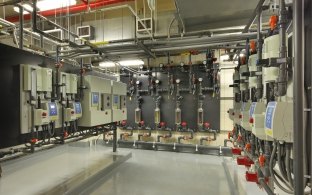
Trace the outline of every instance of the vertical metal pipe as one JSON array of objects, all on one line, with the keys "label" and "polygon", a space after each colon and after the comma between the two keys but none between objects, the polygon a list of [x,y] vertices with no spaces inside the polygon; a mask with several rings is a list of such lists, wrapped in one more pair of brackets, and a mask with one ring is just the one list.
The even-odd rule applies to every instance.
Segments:
[{"label": "vertical metal pipe", "polygon": [[33,22],[32,26],[33,24],[32,28],[35,33],[37,29],[37,28],[36,24],[37,26],[37,0],[33,0],[33,5],[32,20]]},{"label": "vertical metal pipe", "polygon": [[83,97],[83,86],[84,88],[83,84],[84,86],[83,79],[83,59],[81,59],[80,66],[80,101],[82,101]]},{"label": "vertical metal pipe", "polygon": [[[312,45],[312,15],[311,11],[308,11],[310,23],[308,32],[306,33],[309,35],[307,43],[307,47],[305,48],[310,48],[310,50],[307,50],[306,53],[311,53]],[[307,59],[307,64],[311,64],[312,62],[312,55],[310,55],[309,58],[306,55]],[[310,175],[312,175],[312,168],[311,170],[312,162],[312,155],[310,158],[310,164],[307,164],[311,167],[309,167],[310,171]],[[307,10],[312,10],[312,1],[309,1],[308,4]],[[312,126],[311,122],[312,120],[312,115],[310,112],[310,129]],[[310,98],[310,106],[312,105],[312,101]],[[310,147],[310,151],[312,151],[312,143]],[[311,132],[310,141],[312,140],[312,134]],[[312,74],[312,72],[311,72],[310,73],[310,77]],[[311,83],[310,82],[310,86],[312,86],[312,83]],[[312,128],[310,131],[312,132]],[[311,8],[308,8],[309,7]],[[312,71],[312,68],[311,70]],[[312,82],[312,79],[311,81]]]},{"label": "vertical metal pipe", "polygon": [[23,14],[24,10],[23,6],[19,6],[19,48],[22,49],[23,49],[23,32],[24,18]]},{"label": "vertical metal pipe", "polygon": [[[286,44],[287,36],[286,38],[287,19],[287,11],[285,5],[285,0],[280,0],[279,4],[280,6],[280,10],[279,24],[280,28],[279,32],[280,42],[280,57],[282,58],[286,58],[287,56],[287,49]],[[282,63],[279,68],[278,85],[278,96],[282,96],[286,95],[287,89],[287,73],[286,68],[287,64],[286,63]]]},{"label": "vertical metal pipe", "polygon": [[113,152],[116,152],[117,150],[117,123],[114,123],[113,126]]},{"label": "vertical metal pipe", "polygon": [[297,133],[294,133],[294,163],[293,167],[294,171],[294,188],[295,195],[300,195],[304,194],[304,161],[303,163],[304,155],[303,137],[304,133],[304,96],[303,98],[304,92],[304,43],[304,4],[303,0],[293,0],[293,19],[294,23],[293,27],[294,37],[294,131]]},{"label": "vertical metal pipe", "polygon": [[[262,45],[263,43],[261,31],[262,31],[262,6],[260,6],[258,7],[257,24],[257,51],[259,61],[261,58],[262,60]],[[260,76],[257,76],[257,85],[256,94],[257,100],[262,99],[263,95],[263,88],[262,79],[262,75],[258,75]],[[260,66],[258,66],[257,69],[258,72],[262,72],[262,67]]]}]

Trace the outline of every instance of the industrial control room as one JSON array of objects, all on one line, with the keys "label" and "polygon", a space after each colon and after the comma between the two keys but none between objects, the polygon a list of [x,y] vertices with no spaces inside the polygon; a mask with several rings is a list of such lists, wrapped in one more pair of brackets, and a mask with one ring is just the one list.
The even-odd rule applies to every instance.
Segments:
[{"label": "industrial control room", "polygon": [[224,195],[302,195],[311,194],[312,156],[311,94],[312,32],[312,0],[91,0],[0,0],[0,101],[0,195],[56,195],[60,194],[73,195]]}]

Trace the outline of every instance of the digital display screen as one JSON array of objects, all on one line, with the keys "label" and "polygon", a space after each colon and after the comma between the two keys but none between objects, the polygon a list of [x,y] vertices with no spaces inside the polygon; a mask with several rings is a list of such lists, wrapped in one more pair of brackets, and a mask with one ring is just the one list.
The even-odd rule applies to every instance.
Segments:
[{"label": "digital display screen", "polygon": [[52,116],[57,116],[57,107],[55,102],[50,102],[52,103],[48,103],[49,107],[49,115]]},{"label": "digital display screen", "polygon": [[99,93],[93,92],[92,95],[92,105],[98,105],[99,101]]},{"label": "digital display screen", "polygon": [[81,103],[79,102],[75,102],[75,113],[77,114],[81,114]]}]

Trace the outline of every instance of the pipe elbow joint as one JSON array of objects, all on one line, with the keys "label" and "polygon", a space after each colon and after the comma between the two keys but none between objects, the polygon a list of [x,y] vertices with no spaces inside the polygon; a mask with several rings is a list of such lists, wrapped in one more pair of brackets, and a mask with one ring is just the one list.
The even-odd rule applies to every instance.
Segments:
[{"label": "pipe elbow joint", "polygon": [[157,142],[160,142],[160,138],[164,137],[162,135],[158,135],[157,138]]},{"label": "pipe elbow joint", "polygon": [[179,145],[181,143],[181,139],[184,139],[184,136],[180,136],[179,135],[178,140]]}]

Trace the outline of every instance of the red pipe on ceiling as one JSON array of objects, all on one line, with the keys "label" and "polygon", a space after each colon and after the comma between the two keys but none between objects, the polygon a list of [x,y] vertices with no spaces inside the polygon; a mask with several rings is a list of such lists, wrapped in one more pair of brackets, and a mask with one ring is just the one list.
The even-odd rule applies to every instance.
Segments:
[{"label": "red pipe on ceiling", "polygon": [[[83,4],[69,6],[68,8],[66,7],[50,10],[48,10],[39,12],[37,12],[43,16],[47,17],[52,16],[63,14],[67,14],[68,10],[70,14],[80,12],[87,11],[88,7],[88,5],[84,3],[81,3]],[[94,9],[114,4],[128,2],[134,0],[98,0],[98,1],[90,3],[89,6],[90,9]],[[19,17],[17,14],[16,16],[12,16],[6,17],[6,21],[7,20],[11,22],[17,22],[19,21]],[[31,18],[31,14],[25,14],[24,16],[24,20],[28,20]]]}]

